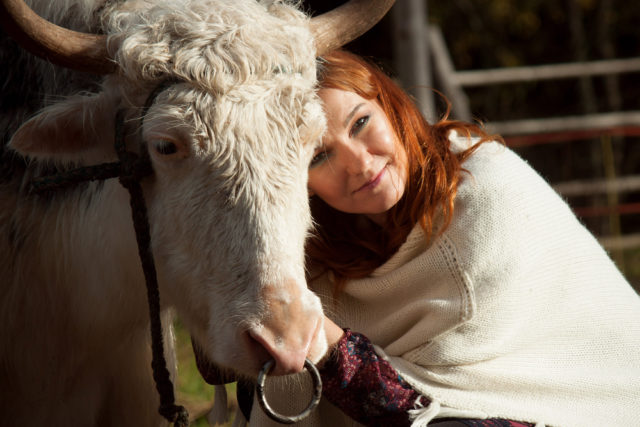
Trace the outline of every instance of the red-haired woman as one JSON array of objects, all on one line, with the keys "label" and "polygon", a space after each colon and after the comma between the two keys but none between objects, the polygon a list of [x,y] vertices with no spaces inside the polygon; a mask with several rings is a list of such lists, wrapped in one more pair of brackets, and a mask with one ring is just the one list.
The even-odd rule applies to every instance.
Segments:
[{"label": "red-haired woman", "polygon": [[[521,425],[592,426],[637,424],[640,398],[640,299],[589,232],[580,224],[566,204],[534,170],[501,143],[495,142],[477,126],[445,119],[430,126],[404,92],[375,66],[352,54],[337,51],[323,58],[320,71],[320,93],[327,117],[327,130],[310,163],[308,184],[316,228],[308,243],[311,287],[322,297],[327,315],[325,327],[333,351],[320,368],[324,386],[320,407],[299,425],[331,426],[354,425],[418,425],[517,426]],[[309,399],[295,390],[297,382],[272,380],[267,400],[281,412],[295,413]],[[255,404],[250,425],[264,425],[270,422]]]},{"label": "red-haired woman", "polygon": [[[309,284],[323,300],[326,315],[325,328],[331,351],[319,365],[323,383],[323,397],[317,409],[297,425],[312,426],[506,426],[637,426],[640,397],[640,299],[592,235],[580,224],[567,205],[533,169],[506,147],[475,125],[444,119],[432,125],[426,121],[408,96],[376,66],[350,53],[338,51],[324,57],[319,71],[320,93],[327,118],[327,130],[310,163],[308,184],[315,229],[308,242]],[[271,377],[265,391],[270,405],[281,414],[298,414],[308,404],[311,386],[309,376]],[[252,383],[238,381],[240,409],[252,426],[276,425],[251,401]],[[201,372],[214,385],[224,381],[217,368],[197,357]]]}]

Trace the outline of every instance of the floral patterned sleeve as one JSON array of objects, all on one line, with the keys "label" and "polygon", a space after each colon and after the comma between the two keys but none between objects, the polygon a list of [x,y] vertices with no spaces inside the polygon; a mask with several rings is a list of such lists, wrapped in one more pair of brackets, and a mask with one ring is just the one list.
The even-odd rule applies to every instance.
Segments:
[{"label": "floral patterned sleeve", "polygon": [[371,343],[365,336],[345,329],[345,334],[339,342],[330,357],[320,369],[323,386],[323,396],[352,418],[365,425],[381,425],[410,426],[407,410],[413,409],[417,398],[425,406],[431,403],[425,397],[421,396],[406,383],[391,366],[388,362],[378,357]]},{"label": "floral patterned sleeve", "polygon": [[[387,361],[378,357],[371,342],[363,335],[344,328],[345,333],[328,359],[320,369],[323,386],[323,396],[353,419],[368,426],[411,426],[408,410],[415,408],[418,402],[420,406],[429,406],[430,400],[411,388]],[[456,419],[462,425],[477,427],[527,427],[533,424],[501,419],[474,420],[466,419]],[[437,420],[433,420],[433,426],[437,426]]]}]

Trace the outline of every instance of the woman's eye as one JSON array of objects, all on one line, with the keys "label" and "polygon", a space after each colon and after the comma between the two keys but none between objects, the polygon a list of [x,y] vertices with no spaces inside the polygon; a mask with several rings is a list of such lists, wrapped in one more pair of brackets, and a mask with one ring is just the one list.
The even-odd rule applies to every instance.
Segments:
[{"label": "woman's eye", "polygon": [[154,141],[155,148],[158,153],[164,155],[168,155],[173,154],[177,152],[177,148],[176,144],[171,141],[164,140]]},{"label": "woman's eye", "polygon": [[310,169],[316,166],[317,166],[323,162],[328,158],[328,154],[326,150],[323,149],[323,150],[314,155],[314,156],[310,162],[309,167]]},{"label": "woman's eye", "polygon": [[357,119],[354,123],[352,127],[350,132],[351,136],[355,135],[368,123],[370,116],[366,115]]}]

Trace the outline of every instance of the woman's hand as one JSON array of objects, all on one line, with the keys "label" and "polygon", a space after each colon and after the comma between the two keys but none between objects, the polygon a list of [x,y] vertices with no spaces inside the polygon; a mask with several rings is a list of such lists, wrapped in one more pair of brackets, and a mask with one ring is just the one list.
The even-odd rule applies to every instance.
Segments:
[{"label": "woman's hand", "polygon": [[344,335],[344,332],[342,328],[336,324],[330,319],[325,315],[324,322],[324,327],[329,348],[332,349]]},{"label": "woman's hand", "polygon": [[324,357],[316,363],[316,367],[320,368],[331,358],[335,351],[339,342],[345,335],[345,331],[325,315],[324,318],[324,327],[325,335],[327,340],[328,348],[326,353]]},{"label": "woman's hand", "polygon": [[345,334],[344,330],[325,315],[324,320],[324,327],[328,345],[328,349],[327,354],[324,358],[320,363],[321,364],[332,354],[338,342],[342,339]]}]

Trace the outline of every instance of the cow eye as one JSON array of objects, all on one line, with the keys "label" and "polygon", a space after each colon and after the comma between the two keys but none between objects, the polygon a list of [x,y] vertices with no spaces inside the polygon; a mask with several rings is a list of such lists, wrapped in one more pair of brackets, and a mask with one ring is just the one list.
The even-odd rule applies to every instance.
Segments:
[{"label": "cow eye", "polygon": [[154,142],[154,144],[156,151],[160,154],[164,155],[168,155],[173,154],[177,152],[177,148],[176,144],[171,141],[165,140],[159,140]]}]

